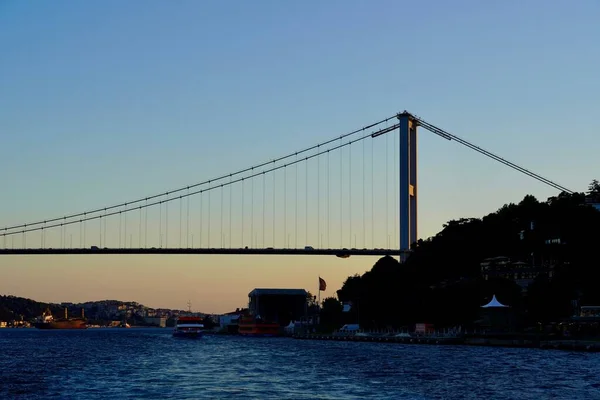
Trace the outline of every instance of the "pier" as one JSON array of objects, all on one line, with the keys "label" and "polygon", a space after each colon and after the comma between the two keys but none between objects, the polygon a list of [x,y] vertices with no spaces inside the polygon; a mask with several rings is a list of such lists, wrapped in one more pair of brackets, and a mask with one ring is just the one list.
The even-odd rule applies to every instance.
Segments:
[{"label": "pier", "polygon": [[348,342],[366,342],[389,343],[419,345],[456,345],[517,348],[528,348],[548,350],[559,350],[593,352],[600,352],[600,341],[568,339],[560,340],[543,340],[521,335],[512,335],[508,336],[496,335],[483,336],[479,335],[430,335],[422,336],[406,334],[385,334],[377,333],[341,334],[337,333],[329,334],[308,334],[296,334],[292,336],[294,339],[303,340],[339,341]]}]

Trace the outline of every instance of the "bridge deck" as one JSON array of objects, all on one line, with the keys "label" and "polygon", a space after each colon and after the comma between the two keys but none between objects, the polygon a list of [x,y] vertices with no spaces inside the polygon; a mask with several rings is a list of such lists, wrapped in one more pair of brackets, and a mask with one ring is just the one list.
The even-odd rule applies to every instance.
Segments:
[{"label": "bridge deck", "polygon": [[87,248],[65,249],[37,249],[32,248],[28,249],[0,249],[0,255],[72,255],[77,254],[88,255],[111,254],[128,254],[132,255],[147,254],[157,255],[187,254],[244,255],[332,255],[340,257],[359,256],[397,256],[401,255],[402,251],[395,249],[290,249],[268,248],[199,248]]}]

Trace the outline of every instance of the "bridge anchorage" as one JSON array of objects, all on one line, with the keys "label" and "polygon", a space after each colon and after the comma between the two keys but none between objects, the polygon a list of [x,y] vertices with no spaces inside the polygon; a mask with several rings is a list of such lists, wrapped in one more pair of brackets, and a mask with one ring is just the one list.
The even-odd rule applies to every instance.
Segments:
[{"label": "bridge anchorage", "polygon": [[[573,194],[569,189],[441,129],[408,112],[404,111],[361,128],[318,144],[254,166],[202,182],[135,200],[48,219],[0,228],[0,255],[84,254],[184,254],[301,255],[333,255],[344,258],[354,255],[372,256],[397,255],[403,262],[409,256],[411,245],[418,240],[418,205],[417,128],[421,127],[447,140],[456,142],[558,190]],[[375,138],[386,134],[385,157],[374,157]],[[168,212],[174,203],[179,203],[179,221],[174,223]],[[375,184],[385,189],[384,204],[375,204],[381,196],[375,196]],[[394,152],[392,185],[389,181],[389,148]],[[362,143],[362,164],[356,161],[358,143]],[[376,165],[385,165],[385,173],[375,175]],[[192,196],[200,200],[199,207],[189,207]],[[389,186],[395,198],[390,208]],[[334,172],[339,178],[338,186],[332,183]],[[387,146],[390,136],[399,144]],[[385,176],[385,184],[378,181],[377,176]],[[393,221],[393,235],[389,228],[389,219]],[[214,197],[219,201],[216,206],[210,201]],[[172,238],[179,232],[175,247]],[[367,155],[367,141],[372,155]],[[40,246],[27,246],[36,241]],[[398,242],[398,249],[389,245]],[[151,209],[156,215],[149,217]],[[386,135],[396,131],[398,135]]]}]

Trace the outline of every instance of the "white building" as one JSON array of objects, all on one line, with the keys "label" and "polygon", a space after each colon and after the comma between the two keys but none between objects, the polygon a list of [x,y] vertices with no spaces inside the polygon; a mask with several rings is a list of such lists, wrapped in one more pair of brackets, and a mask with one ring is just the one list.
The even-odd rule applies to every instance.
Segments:
[{"label": "white building", "polygon": [[165,317],[146,317],[145,320],[147,323],[158,326],[163,328],[166,327],[166,322],[167,318]]}]

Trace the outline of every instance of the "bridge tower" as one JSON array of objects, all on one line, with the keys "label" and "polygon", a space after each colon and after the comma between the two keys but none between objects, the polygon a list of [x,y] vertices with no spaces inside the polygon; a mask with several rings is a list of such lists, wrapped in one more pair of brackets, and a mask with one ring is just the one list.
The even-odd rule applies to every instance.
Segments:
[{"label": "bridge tower", "polygon": [[[417,122],[413,116],[406,111],[397,115],[399,122],[399,163],[399,217],[400,251],[407,251],[413,243],[417,241],[417,202],[418,198],[417,173]],[[402,253],[400,257],[401,262],[406,261],[407,253]]]}]

